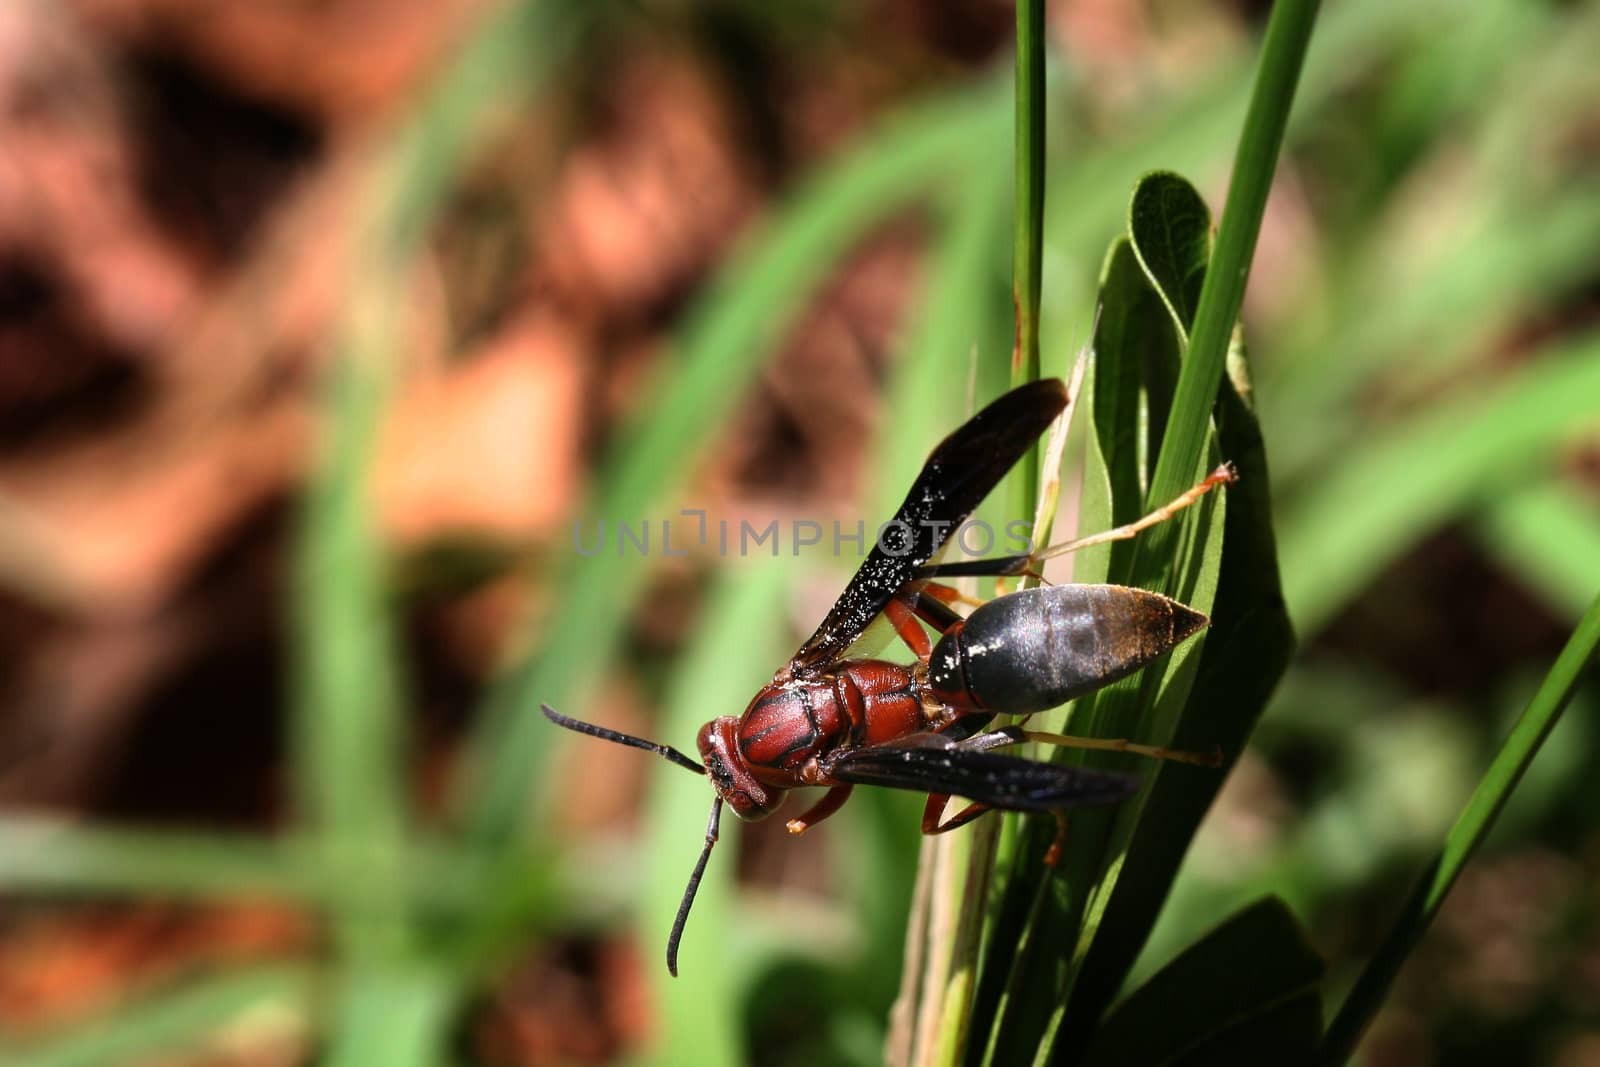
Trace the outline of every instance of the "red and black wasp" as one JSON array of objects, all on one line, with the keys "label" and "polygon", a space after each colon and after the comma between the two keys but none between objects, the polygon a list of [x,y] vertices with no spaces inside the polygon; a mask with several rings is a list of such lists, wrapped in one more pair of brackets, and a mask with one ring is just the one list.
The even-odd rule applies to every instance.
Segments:
[{"label": "red and black wasp", "polygon": [[[1113,740],[1074,738],[1007,728],[981,733],[996,714],[1024,715],[1052,708],[1132,674],[1208,624],[1206,616],[1160,594],[1114,585],[1067,585],[1026,589],[988,601],[964,618],[951,607],[965,599],[938,579],[973,575],[1014,576],[1029,573],[1039,561],[1092,544],[1131,537],[1236,476],[1226,464],[1177,500],[1127,526],[1029,554],[949,563],[936,561],[946,541],[1069,403],[1063,382],[1052,378],[1017,387],[977,413],[936,446],[896,514],[817,630],[739,715],[716,718],[701,727],[697,740],[703,765],[672,748],[542,709],[549,720],[574,731],[651,751],[710,779],[715,790],[703,848],[679,907],[666,952],[673,975],[683,927],[718,833],[724,802],[744,821],[769,817],[793,787],[826,786],[829,792],[787,827],[798,834],[837,811],[857,784],[929,793],[921,830],[928,835],[955,829],[990,809],[1058,813],[1066,807],[1115,803],[1138,789],[1133,775],[1029,760],[992,751],[1029,740],[1130,751],[1157,757],[1214,763],[1215,759]],[[880,614],[917,656],[914,665],[846,654]],[[951,795],[968,799],[969,805],[946,821],[940,818]],[[940,633],[934,643],[918,620]]]}]

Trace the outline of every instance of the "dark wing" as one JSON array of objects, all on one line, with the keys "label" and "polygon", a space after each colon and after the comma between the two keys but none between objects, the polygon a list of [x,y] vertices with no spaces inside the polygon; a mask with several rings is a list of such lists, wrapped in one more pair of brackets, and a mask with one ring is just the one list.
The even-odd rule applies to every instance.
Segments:
[{"label": "dark wing", "polygon": [[930,793],[948,793],[1002,810],[1035,812],[1118,802],[1135,793],[1141,782],[1136,776],[1024,759],[947,745],[875,746],[841,751],[828,767],[831,777],[841,783],[872,785]]},{"label": "dark wing", "polygon": [[842,656],[902,586],[915,578],[919,569],[936,555],[955,528],[966,519],[1064,408],[1068,394],[1060,379],[1046,379],[1019,386],[983,408],[936,446],[897,512],[820,626],[791,659],[788,670],[793,677],[815,674]]}]

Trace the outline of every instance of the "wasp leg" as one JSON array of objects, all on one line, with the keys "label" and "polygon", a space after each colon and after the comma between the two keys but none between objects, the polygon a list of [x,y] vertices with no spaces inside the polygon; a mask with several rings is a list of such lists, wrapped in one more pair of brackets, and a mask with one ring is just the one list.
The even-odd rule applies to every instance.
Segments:
[{"label": "wasp leg", "polygon": [[789,833],[796,835],[803,834],[806,830],[834,814],[848,799],[854,787],[849,784],[833,786],[817,803],[800,816],[787,822],[786,827]]},{"label": "wasp leg", "polygon": [[931,654],[933,645],[927,633],[918,622],[912,607],[908,605],[907,601],[897,596],[885,606],[884,614],[899,636],[921,662],[925,663]]},{"label": "wasp leg", "polygon": [[1222,761],[1221,747],[1214,747],[1211,752],[1202,753],[1141,744],[1124,739],[1094,738],[1024,730],[1016,726],[1008,726],[988,733],[976,735],[954,743],[973,750],[985,751],[1031,740],[1063,747],[1093,750],[1126,752],[1155,759],[1209,767],[1219,766]]},{"label": "wasp leg", "polygon": [[885,607],[884,615],[901,639],[924,664],[931,654],[933,645],[928,635],[916,622],[921,619],[941,634],[963,619],[948,604],[960,602],[980,603],[952,588],[934,583],[917,586],[908,586],[896,595]]},{"label": "wasp leg", "polygon": [[1237,481],[1237,472],[1231,463],[1223,463],[1193,487],[1166,504],[1133,522],[1110,530],[1047,547],[1034,553],[926,565],[917,571],[917,578],[994,577],[1032,577],[1043,580],[1037,569],[1039,563],[1095,545],[1130,539],[1142,531],[1163,522],[1196,503],[1215,487]]},{"label": "wasp leg", "polygon": [[1056,809],[1053,813],[1057,824],[1057,834],[1043,857],[1043,862],[1047,867],[1054,868],[1058,865],[1066,844],[1068,832],[1068,821],[1065,813]]},{"label": "wasp leg", "polygon": [[945,833],[958,828],[974,820],[991,809],[989,805],[978,803],[971,803],[947,821],[940,821],[943,810],[950,798],[950,794],[930,794],[924,809],[921,827],[921,832],[925,835],[935,835]]},{"label": "wasp leg", "polygon": [[969,597],[950,587],[934,583],[919,583],[915,585],[909,585],[899,593],[891,603],[897,603],[941,634],[947,632],[951,627],[964,621],[963,617],[949,606],[954,603],[968,603],[979,607],[982,602]]},{"label": "wasp leg", "polygon": [[1034,560],[1040,561],[1068,554],[1090,546],[1133,538],[1136,534],[1171,518],[1178,512],[1193,505],[1218,485],[1233,484],[1239,478],[1232,463],[1225,462],[1212,471],[1207,477],[1182,494],[1134,522],[1100,533],[1051,546],[1034,554]]},{"label": "wasp leg", "polygon": [[[922,821],[922,833],[929,836],[945,833],[963,826],[992,809],[987,804],[971,803],[947,821],[940,822],[943,809],[950,798],[948,794],[931,794],[928,799]],[[1051,812],[1057,822],[1057,832],[1043,859],[1045,865],[1052,868],[1057,866],[1064,849],[1068,832],[1068,821],[1065,813],[1058,809]]]}]

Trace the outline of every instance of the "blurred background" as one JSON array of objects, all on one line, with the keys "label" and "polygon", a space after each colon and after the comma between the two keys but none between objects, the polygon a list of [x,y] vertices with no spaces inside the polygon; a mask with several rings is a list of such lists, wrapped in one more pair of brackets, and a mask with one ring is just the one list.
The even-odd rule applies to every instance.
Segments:
[{"label": "blurred background", "polygon": [[[862,796],[823,830],[791,842],[777,823],[727,831],[685,939],[683,980],[666,979],[660,946],[705,825],[706,784],[640,753],[556,734],[537,703],[689,749],[699,722],[739,710],[831,604],[853,562],[818,553],[731,559],[674,527],[683,554],[578,551],[574,536],[703,508],[713,523],[883,518],[930,445],[1003,380],[1010,347],[1010,4],[889,0],[384,3],[377,0],[7,0],[0,26],[0,1061],[35,1064],[600,1063],[631,1057],[704,1063],[874,1063],[880,1058],[918,845],[915,800]],[[1244,308],[1300,655],[1196,843],[1140,971],[1148,972],[1238,905],[1265,891],[1286,897],[1329,962],[1332,996],[1353,978],[1600,581],[1600,4],[1334,0],[1321,15]],[[1591,678],[1405,972],[1362,1052],[1372,1064],[1600,1064],[1600,755]],[[1137,176],[1153,167],[1181,170],[1220,208],[1267,4],[1058,0],[1049,7],[1052,55],[1044,335],[1045,373],[1063,374],[1092,324],[1094,283]]]}]

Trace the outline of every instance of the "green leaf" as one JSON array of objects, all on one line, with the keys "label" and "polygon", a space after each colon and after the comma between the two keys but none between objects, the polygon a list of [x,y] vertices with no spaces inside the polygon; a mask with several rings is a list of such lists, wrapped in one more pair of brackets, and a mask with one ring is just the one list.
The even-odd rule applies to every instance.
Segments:
[{"label": "green leaf", "polygon": [[[1289,909],[1278,898],[1265,898],[1237,912],[1159,971],[1108,1015],[1094,1037],[1083,1062],[1090,1067],[1127,1063],[1150,1064],[1217,1062],[1242,1063],[1310,1063],[1318,1044],[1321,1026],[1320,999],[1316,992],[1325,968]],[[1313,1006],[1308,1018],[1303,1008],[1307,1001]]]},{"label": "green leaf", "polygon": [[1129,230],[1136,256],[1170,312],[1172,322],[1186,338],[1195,318],[1211,252],[1211,214],[1203,199],[1187,180],[1173,172],[1157,172],[1144,176],[1135,187],[1129,210]]},{"label": "green leaf", "polygon": [[[1074,871],[1069,854],[1069,877],[1092,882],[1084,899],[1082,924],[1065,990],[1059,994],[1041,1043],[1040,1057],[1080,1043],[1090,1031],[1087,1023],[1064,1031],[1062,1024],[1067,1018],[1093,1020],[1105,1006],[1095,998],[1100,987],[1118,987],[1147,931],[1171,876],[1144,886],[1124,877],[1138,842],[1155,840],[1163,859],[1175,847],[1174,867],[1194,828],[1183,809],[1167,806],[1177,825],[1150,818],[1151,805],[1174,778],[1188,780],[1198,768],[1158,765],[1139,768],[1154,778],[1153,785],[1113,814],[1097,866]],[[1168,327],[1181,342],[1192,324],[1180,314],[1187,302],[1178,285],[1204,285],[1187,265],[1204,259],[1210,246],[1208,215],[1198,195],[1177,175],[1159,174],[1148,177],[1132,199],[1135,206],[1143,199],[1174,205],[1172,215],[1190,220],[1186,225],[1169,224],[1167,213],[1147,211],[1142,219],[1130,212],[1130,241],[1145,271],[1147,286],[1161,291]],[[1083,712],[1092,734],[1129,734],[1151,743],[1168,743],[1183,722],[1198,655],[1212,636],[1208,633],[1175,651],[1165,665],[1155,664],[1139,678],[1096,694]],[[1186,523],[1187,540],[1172,542],[1177,555],[1170,564],[1140,554],[1139,544],[1126,558],[1128,571],[1112,570],[1111,579],[1166,592],[1200,611],[1211,613],[1224,542],[1220,536],[1227,509],[1210,497],[1193,511],[1164,526]],[[1157,363],[1146,367],[1144,386],[1153,405],[1159,391],[1170,388],[1173,367]],[[1095,1003],[1093,1015],[1071,1008],[1073,1002]],[[1194,479],[1213,465],[1216,455],[1206,456]],[[1129,919],[1128,893],[1136,894],[1139,902]],[[1145,452],[1153,455],[1160,446],[1152,438]],[[1149,434],[1163,420],[1148,419]],[[1146,251],[1138,246],[1147,239],[1152,247]]]},{"label": "green leaf", "polygon": [[[1153,399],[1144,385],[1152,377],[1171,383],[1181,352],[1180,341],[1161,294],[1153,287],[1129,237],[1114,241],[1102,272],[1096,351],[1117,354],[1115,358],[1097,359],[1092,390],[1093,428],[1102,465],[1112,481],[1111,498],[1114,508],[1106,525],[1113,526],[1135,521],[1140,516],[1155,449],[1159,449],[1159,432],[1150,428],[1151,409],[1156,408],[1162,427],[1171,401],[1170,388]],[[1132,565],[1133,546],[1125,542],[1111,546],[1108,573],[1127,573]]]},{"label": "green leaf", "polygon": [[1178,174],[1157,171],[1142,178],[1135,187],[1129,210],[1129,231],[1133,252],[1167,312],[1162,318],[1173,335],[1169,344],[1151,351],[1144,368],[1145,417],[1148,421],[1140,470],[1142,492],[1149,489],[1155,459],[1161,449],[1181,367],[1181,355],[1186,349],[1211,250],[1211,213],[1196,189]]}]

